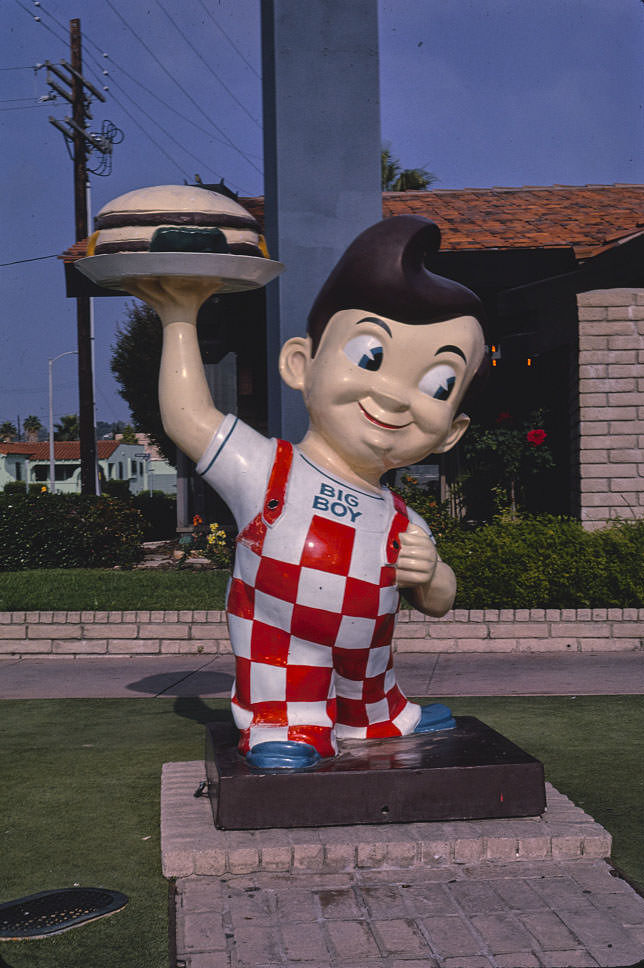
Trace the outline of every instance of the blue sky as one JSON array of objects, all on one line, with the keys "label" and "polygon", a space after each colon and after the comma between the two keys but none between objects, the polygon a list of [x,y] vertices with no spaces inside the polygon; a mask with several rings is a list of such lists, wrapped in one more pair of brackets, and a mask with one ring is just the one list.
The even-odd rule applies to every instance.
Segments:
[{"label": "blue sky", "polygon": [[[32,69],[41,62],[69,59],[69,20],[80,16],[84,43],[84,73],[98,87],[108,87],[106,104],[94,103],[94,131],[108,118],[124,131],[124,141],[114,149],[112,175],[92,178],[92,211],[120,193],[145,185],[192,181],[196,172],[205,180],[224,180],[242,194],[262,194],[260,0],[40,0],[3,0],[0,24],[0,172],[5,189],[0,232],[0,284],[3,318],[0,328],[0,422],[34,413],[47,423],[47,359],[75,347],[75,304],[65,298],[62,265],[53,256],[73,243],[72,166],[61,134],[48,122],[49,115],[61,119],[69,112],[65,101],[39,103],[48,90],[44,71]],[[639,0],[379,0],[382,138],[406,167],[424,166],[438,176],[436,188],[643,182],[644,144],[642,133],[644,6]],[[97,418],[128,420],[128,412],[109,369],[110,351],[127,302],[119,299],[95,300]],[[77,411],[76,357],[65,357],[55,365],[55,417]]]}]

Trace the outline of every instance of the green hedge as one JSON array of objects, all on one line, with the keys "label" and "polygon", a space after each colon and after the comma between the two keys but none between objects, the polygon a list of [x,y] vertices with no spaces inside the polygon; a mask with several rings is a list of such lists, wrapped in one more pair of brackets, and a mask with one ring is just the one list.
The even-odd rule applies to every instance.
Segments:
[{"label": "green hedge", "polygon": [[144,519],[144,541],[172,539],[176,537],[176,496],[158,490],[150,491],[142,491],[135,495],[130,492],[128,481],[112,480],[103,483],[102,490],[104,495],[126,501],[133,507],[140,511]]},{"label": "green hedge", "polygon": [[439,541],[440,555],[455,571],[459,583],[455,607],[468,608],[644,607],[644,521],[620,522],[599,531],[586,532],[578,521],[547,516],[536,516],[519,520],[498,520],[472,531],[462,529],[452,530]]},{"label": "green hedge", "polygon": [[176,497],[160,491],[143,491],[136,495],[131,497],[130,502],[142,515],[144,519],[144,540],[148,541],[157,540],[174,539],[176,535],[177,520],[176,513]]},{"label": "green hedge", "polygon": [[141,513],[129,503],[108,497],[97,497],[44,492],[33,496],[5,493],[0,496],[0,571],[12,571],[41,568],[61,568],[131,566],[140,558],[144,522]]}]

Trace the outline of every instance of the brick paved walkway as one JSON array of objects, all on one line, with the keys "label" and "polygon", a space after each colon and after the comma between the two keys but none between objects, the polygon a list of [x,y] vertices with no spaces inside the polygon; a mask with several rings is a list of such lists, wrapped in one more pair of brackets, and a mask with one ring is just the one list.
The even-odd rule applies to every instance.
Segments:
[{"label": "brick paved walkway", "polygon": [[644,900],[614,873],[603,857],[610,852],[610,835],[564,796],[549,786],[547,819],[512,820],[257,831],[218,831],[213,826],[208,799],[191,796],[204,771],[202,762],[166,764],[162,784],[162,856],[165,876],[176,879],[176,968],[344,968],[625,968],[644,958]]},{"label": "brick paved walkway", "polygon": [[605,861],[582,861],[505,863],[485,862],[479,865],[406,870],[363,871],[344,874],[296,875],[285,873],[191,877],[177,880],[177,966],[188,968],[276,968],[286,966],[377,968],[588,968],[632,965],[644,956],[644,901],[621,880],[612,876]]}]

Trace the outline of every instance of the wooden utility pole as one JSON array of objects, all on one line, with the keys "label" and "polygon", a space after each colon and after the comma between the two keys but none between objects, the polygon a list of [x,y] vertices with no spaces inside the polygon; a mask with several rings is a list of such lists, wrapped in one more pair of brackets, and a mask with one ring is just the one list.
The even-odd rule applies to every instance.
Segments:
[{"label": "wooden utility pole", "polygon": [[[81,473],[81,493],[86,494],[97,494],[97,462],[95,426],[90,297],[78,296],[77,301],[78,378],[79,384],[79,426]],[[87,142],[84,136],[86,110],[84,99],[80,19],[72,19],[70,23],[70,34],[74,133],[73,149],[75,222],[76,242],[88,237],[87,175]]]},{"label": "wooden utility pole", "polygon": [[[91,118],[86,90],[99,100],[105,101],[104,95],[82,76],[82,52],[80,19],[72,19],[70,23],[70,63],[63,61],[60,66],[45,62],[48,74],[48,85],[71,105],[73,115],[62,122],[50,116],[49,121],[63,133],[68,144],[72,145],[74,188],[75,241],[81,241],[89,235],[87,198],[88,182],[87,154],[93,148],[103,153],[111,151],[111,142],[87,132],[86,121]],[[94,403],[91,320],[90,297],[80,295],[77,299],[77,323],[79,402],[79,425],[81,472],[81,490],[83,494],[95,494],[97,490],[97,470]],[[61,81],[68,87],[63,87],[56,81]]]}]

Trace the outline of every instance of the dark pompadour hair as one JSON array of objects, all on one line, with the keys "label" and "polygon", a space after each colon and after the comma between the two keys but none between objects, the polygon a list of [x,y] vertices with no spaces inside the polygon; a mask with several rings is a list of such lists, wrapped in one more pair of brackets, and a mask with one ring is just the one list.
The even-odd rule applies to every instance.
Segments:
[{"label": "dark pompadour hair", "polygon": [[474,316],[484,327],[484,311],[481,301],[473,292],[461,284],[431,272],[425,266],[425,259],[439,251],[441,237],[439,227],[433,222],[420,216],[402,215],[385,219],[362,232],[349,246],[323,285],[309,314],[307,331],[311,338],[315,352],[328,321],[337,312],[348,309],[361,309],[409,324],[425,324],[465,315]]},{"label": "dark pompadour hair", "polygon": [[[429,271],[425,265],[426,258],[439,251],[441,238],[440,230],[434,222],[419,216],[402,215],[387,218],[363,231],[348,247],[321,288],[309,314],[307,331],[315,354],[327,323],[336,312],[349,309],[360,309],[413,325],[434,323],[461,316],[474,316],[485,330],[485,313],[479,297],[464,285]],[[484,382],[489,364],[486,356],[471,384],[463,404],[467,407]]]}]

